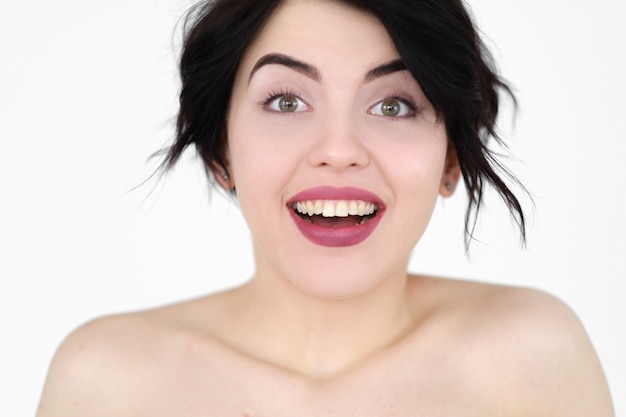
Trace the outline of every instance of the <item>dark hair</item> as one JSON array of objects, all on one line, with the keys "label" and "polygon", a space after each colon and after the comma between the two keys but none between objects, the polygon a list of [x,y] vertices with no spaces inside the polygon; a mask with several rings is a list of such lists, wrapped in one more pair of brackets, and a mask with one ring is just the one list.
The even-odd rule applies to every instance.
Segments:
[{"label": "dark hair", "polygon": [[[506,92],[516,102],[512,91],[496,73],[491,56],[484,46],[469,14],[461,0],[331,0],[369,12],[378,18],[387,30],[404,63],[436,110],[439,119],[444,121],[448,136],[456,148],[469,200],[465,218],[465,243],[468,248],[483,198],[485,183],[491,184],[502,198],[520,229],[522,242],[525,242],[525,218],[520,202],[499,175],[498,171],[517,184],[522,186],[497,160],[487,144],[490,137],[503,144],[496,130],[500,91]],[[167,170],[173,166],[187,147],[193,143],[203,161],[210,180],[216,169],[227,173],[225,123],[235,75],[245,52],[275,11],[286,0],[208,0],[200,3],[190,10],[184,25],[184,42],[180,65],[182,85],[175,142],[167,150],[162,167]]]}]

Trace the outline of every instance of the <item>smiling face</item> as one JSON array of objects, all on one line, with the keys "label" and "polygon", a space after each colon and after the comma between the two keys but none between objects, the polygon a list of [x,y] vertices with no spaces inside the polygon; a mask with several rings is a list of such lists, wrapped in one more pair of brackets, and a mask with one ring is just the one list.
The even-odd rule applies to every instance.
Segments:
[{"label": "smiling face", "polygon": [[399,55],[383,26],[371,15],[337,3],[315,0],[291,0],[281,6],[246,52],[236,75],[227,123],[228,155],[231,174],[241,209],[253,234],[258,279],[277,278],[315,296],[331,298],[347,297],[359,294],[394,276],[404,277],[411,251],[425,230],[439,193],[450,195],[445,183],[455,184],[459,174],[454,152],[450,152],[444,124],[437,120],[434,110],[409,72],[405,70]]}]

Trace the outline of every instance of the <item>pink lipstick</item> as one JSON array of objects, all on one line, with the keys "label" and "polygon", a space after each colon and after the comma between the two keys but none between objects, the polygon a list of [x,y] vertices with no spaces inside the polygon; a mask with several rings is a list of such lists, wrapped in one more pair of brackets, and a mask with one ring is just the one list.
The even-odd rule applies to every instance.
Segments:
[{"label": "pink lipstick", "polygon": [[338,187],[323,186],[302,191],[291,198],[287,203],[287,207],[293,220],[301,234],[310,241],[315,244],[328,247],[342,247],[355,245],[360,243],[369,237],[379,224],[385,208],[381,199],[371,192],[353,187]]}]

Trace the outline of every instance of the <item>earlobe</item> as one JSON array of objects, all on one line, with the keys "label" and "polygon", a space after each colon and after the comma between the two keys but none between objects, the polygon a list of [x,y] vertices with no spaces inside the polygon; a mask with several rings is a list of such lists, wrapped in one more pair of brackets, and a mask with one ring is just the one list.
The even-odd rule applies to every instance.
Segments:
[{"label": "earlobe", "polygon": [[459,165],[458,155],[455,148],[452,144],[448,146],[444,171],[442,175],[439,193],[444,197],[449,197],[453,195],[459,180],[461,172],[460,163]]},{"label": "earlobe", "polygon": [[227,191],[231,191],[234,187],[234,182],[232,178],[228,172],[225,167],[214,167],[211,171],[216,181],[223,189]]},{"label": "earlobe", "polygon": [[213,174],[215,178],[219,185],[227,191],[228,191],[232,190],[233,186],[232,181],[230,175],[226,172],[222,170],[222,172],[220,172],[214,171]]},{"label": "earlobe", "polygon": [[[225,151],[219,153],[222,155],[218,160],[213,160],[212,163],[211,172],[214,177],[216,181],[224,190],[228,191],[232,191],[235,186],[234,181],[231,176],[229,172],[230,164],[229,165],[230,157],[228,149],[223,150]],[[221,137],[222,144],[227,144],[226,134],[223,130]]]}]

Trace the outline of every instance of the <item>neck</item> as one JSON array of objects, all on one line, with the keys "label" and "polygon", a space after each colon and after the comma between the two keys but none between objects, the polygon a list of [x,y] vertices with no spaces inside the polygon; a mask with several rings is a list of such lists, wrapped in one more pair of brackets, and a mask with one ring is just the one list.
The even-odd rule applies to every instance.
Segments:
[{"label": "neck", "polygon": [[258,358],[271,364],[314,379],[325,379],[348,370],[402,338],[412,328],[413,320],[407,297],[407,274],[403,271],[379,283],[376,287],[359,294],[339,299],[323,298],[306,293],[287,280],[260,269],[251,282],[241,289],[246,308],[240,314],[238,328],[245,332],[250,345],[245,351]]}]

